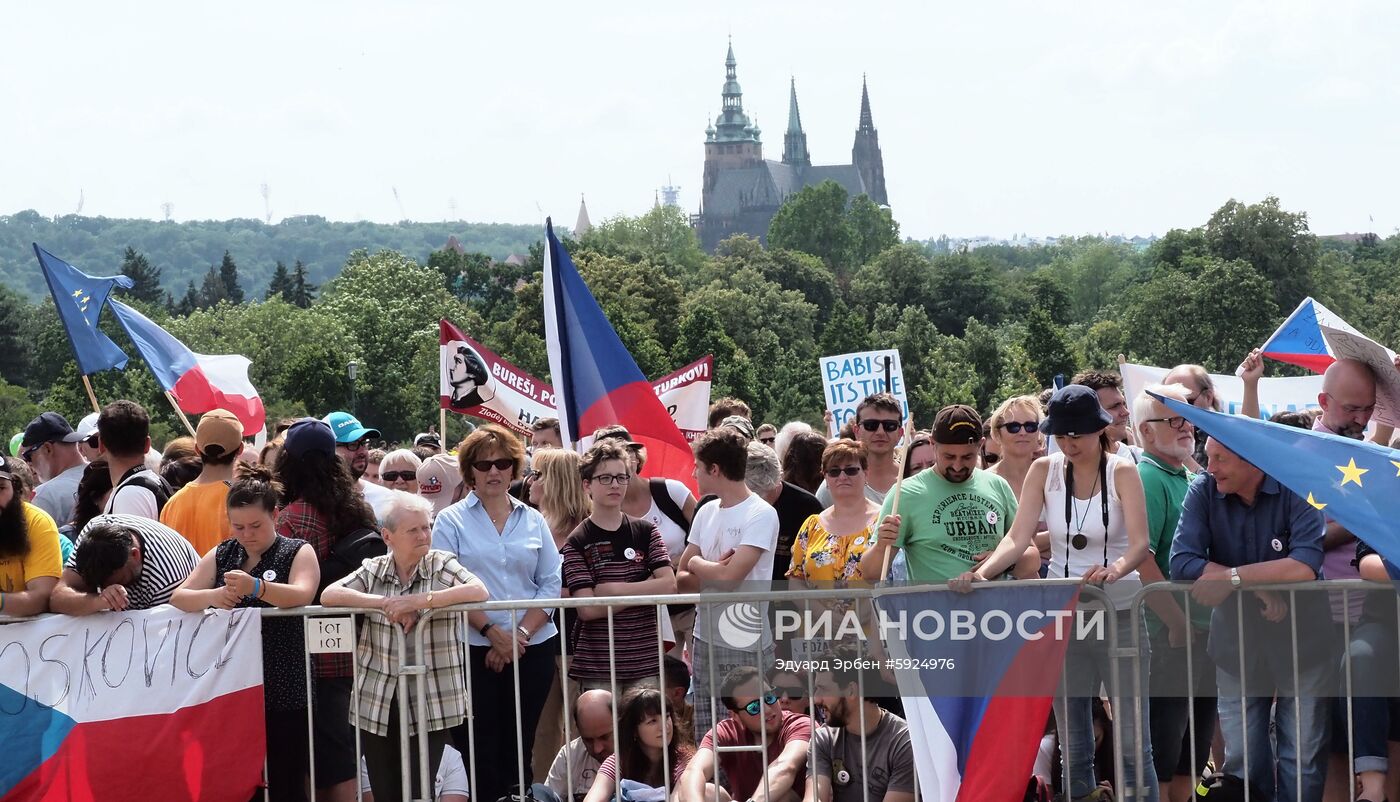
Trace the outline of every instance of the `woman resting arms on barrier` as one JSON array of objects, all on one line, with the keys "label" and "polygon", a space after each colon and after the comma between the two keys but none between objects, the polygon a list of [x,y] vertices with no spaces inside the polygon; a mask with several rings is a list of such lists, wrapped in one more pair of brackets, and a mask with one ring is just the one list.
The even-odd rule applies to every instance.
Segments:
[{"label": "woman resting arms on barrier", "polygon": [[[429,778],[435,776],[452,727],[462,723],[467,711],[460,614],[444,614],[431,618],[422,637],[422,654],[417,651],[415,626],[424,610],[487,600],[487,588],[449,552],[430,549],[433,505],[421,497],[394,490],[383,507],[383,536],[390,553],[365,560],[360,568],[325,589],[320,600],[327,607],[378,608],[384,615],[366,615],[360,632],[356,656],[362,682],[352,717],[362,732],[365,760],[376,802],[398,802],[403,799],[403,770],[400,753],[400,713],[396,695],[402,664],[425,664],[426,674],[408,683],[410,693],[419,692],[427,698]],[[420,796],[418,767],[423,757],[419,749],[416,697],[408,700],[413,799]],[[406,651],[401,657],[394,625],[402,628]]]},{"label": "woman resting arms on barrier", "polygon": [[[312,603],[321,575],[313,548],[305,541],[276,534],[276,510],[281,491],[267,468],[242,465],[238,479],[229,487],[226,504],[232,536],[206,554],[172,597],[171,604],[190,613],[210,608],[229,609],[237,607],[298,607]],[[262,620],[263,669],[269,798],[275,802],[306,800],[305,775],[308,762],[307,703],[303,625],[299,617],[267,617]],[[261,788],[251,799],[262,800]]]}]

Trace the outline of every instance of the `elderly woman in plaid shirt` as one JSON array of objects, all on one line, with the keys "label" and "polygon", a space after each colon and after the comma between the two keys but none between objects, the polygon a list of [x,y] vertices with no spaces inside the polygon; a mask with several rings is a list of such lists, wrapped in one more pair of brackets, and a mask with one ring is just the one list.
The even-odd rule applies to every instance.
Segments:
[{"label": "elderly woman in plaid shirt", "polygon": [[[363,732],[363,744],[370,781],[377,802],[398,802],[403,798],[399,708],[394,699],[403,665],[423,664],[426,669],[419,686],[427,701],[427,723],[417,721],[416,705],[409,704],[409,736],[415,756],[409,767],[416,767],[424,756],[417,754],[419,726],[427,725],[429,776],[435,775],[451,728],[465,720],[466,697],[460,616],[447,614],[431,618],[422,642],[423,654],[416,654],[414,628],[424,610],[488,599],[488,589],[449,552],[430,549],[432,504],[422,498],[395,490],[384,509],[383,534],[390,553],[366,560],[359,569],[327,588],[322,595],[323,606],[379,608],[383,616],[366,616],[356,652],[363,683],[351,719]],[[400,655],[394,626],[404,629],[405,653]],[[411,769],[413,799],[419,797],[418,772]]]}]

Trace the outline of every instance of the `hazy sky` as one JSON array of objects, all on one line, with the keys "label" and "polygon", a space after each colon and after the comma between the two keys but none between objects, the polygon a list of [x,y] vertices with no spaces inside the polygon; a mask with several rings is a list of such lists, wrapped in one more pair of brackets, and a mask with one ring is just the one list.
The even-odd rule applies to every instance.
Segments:
[{"label": "hazy sky", "polygon": [[789,75],[794,75],[814,163],[848,163],[858,115],[861,74],[867,72],[894,213],[906,235],[1150,233],[1202,223],[1223,201],[1278,195],[1287,209],[1308,211],[1315,232],[1394,231],[1400,224],[1400,116],[1394,48],[1400,5],[1383,2],[1264,0],[1248,2],[965,2],[557,3],[379,2],[55,2],[6,4],[0,66],[0,215],[31,207],[45,214],[82,214],[159,219],[165,201],[179,220],[264,216],[261,184],[269,185],[273,218],[312,213],[335,219],[536,222],[546,213],[571,226],[584,193],[594,220],[645,211],[669,175],[689,212],[698,207],[705,125],[718,114],[727,34],[732,33],[746,110],[759,118],[767,158],[781,158]]}]

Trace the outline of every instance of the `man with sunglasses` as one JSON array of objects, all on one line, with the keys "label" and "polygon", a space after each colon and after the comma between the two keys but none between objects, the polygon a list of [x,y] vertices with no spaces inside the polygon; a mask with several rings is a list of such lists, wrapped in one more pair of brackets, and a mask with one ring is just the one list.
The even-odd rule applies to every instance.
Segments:
[{"label": "man with sunglasses", "polygon": [[880,578],[888,549],[905,550],[910,581],[941,583],[972,569],[978,564],[977,556],[993,550],[1010,528],[1018,505],[1010,485],[999,476],[978,468],[983,428],[979,413],[965,405],[951,405],[940,410],[935,417],[933,435],[935,466],[906,480],[902,489],[899,515],[892,514],[893,497],[885,501],[876,543],[861,559],[862,574],[868,578]]},{"label": "man with sunglasses", "polygon": [[[710,802],[715,798],[713,789],[706,786],[715,781],[716,762],[727,779],[727,790],[731,799],[752,802],[798,802],[806,781],[808,744],[812,736],[811,718],[781,710],[777,697],[756,667],[746,666],[731,671],[721,684],[721,693],[730,717],[719,722],[706,734],[682,777],[677,793],[679,802]],[[715,747],[754,746],[766,743],[766,752],[761,756],[755,751],[725,752],[716,760]]]},{"label": "man with sunglasses", "polygon": [[382,509],[392,496],[388,489],[363,479],[369,464],[369,440],[382,437],[379,430],[366,427],[354,416],[347,412],[337,411],[326,416],[324,422],[330,426],[336,438],[336,454],[345,462],[358,485],[365,500],[372,508],[378,520],[383,521]]},{"label": "man with sunglasses", "polygon": [[19,455],[31,465],[41,482],[31,503],[49,514],[60,526],[71,522],[78,484],[87,464],[79,452],[77,443],[82,439],[71,427],[61,414],[54,412],[44,412],[26,425]]},{"label": "man with sunglasses", "polygon": [[[864,494],[876,504],[883,504],[886,495],[901,475],[896,458],[896,448],[901,437],[900,430],[903,424],[903,408],[894,395],[882,392],[867,396],[857,408],[854,423],[855,440],[865,443],[867,451],[867,480]],[[823,480],[815,494],[825,509],[833,504],[831,493]]]}]

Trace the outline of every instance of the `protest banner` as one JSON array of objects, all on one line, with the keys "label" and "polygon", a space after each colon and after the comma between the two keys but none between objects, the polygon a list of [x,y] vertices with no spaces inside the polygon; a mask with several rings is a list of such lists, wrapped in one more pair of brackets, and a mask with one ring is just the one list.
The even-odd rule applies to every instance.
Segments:
[{"label": "protest banner", "polygon": [[[865,397],[878,392],[890,392],[900,401],[905,421],[909,420],[909,407],[899,354],[896,349],[889,349],[823,357],[819,361],[826,407],[831,413],[831,428],[828,434],[834,436],[847,421],[853,419],[858,405]],[[890,359],[887,386],[886,357]]]},{"label": "protest banner", "polygon": [[553,388],[511,364],[467,336],[448,320],[440,320],[440,402],[442,408],[492,421],[522,433],[528,433],[533,422],[541,418],[555,416]]},{"label": "protest banner", "polygon": [[707,427],[713,375],[713,356],[708,355],[653,382],[654,390],[686,439],[693,442]]},{"label": "protest banner", "polygon": [[64,799],[85,802],[133,802],[160,799],[246,802],[260,785],[265,753],[261,618],[252,608],[189,614],[164,605],[151,610],[74,617],[50,616],[0,627],[0,744],[5,744],[5,762],[0,771],[0,800]]},{"label": "protest banner", "polygon": [[[1322,375],[1297,377],[1262,378],[1259,383],[1260,417],[1266,419],[1278,412],[1319,408],[1318,398],[1322,387]],[[1130,406],[1146,386],[1160,382],[1171,369],[1124,362],[1119,365],[1124,381],[1125,396]],[[1244,390],[1243,380],[1233,375],[1210,374],[1222,411],[1228,414],[1240,414]]]},{"label": "protest banner", "polygon": [[1372,418],[1375,423],[1393,426],[1400,425],[1400,374],[1394,366],[1395,353],[1357,332],[1320,325],[1320,330],[1333,356],[1337,359],[1351,359],[1365,363],[1372,371],[1376,378],[1375,410]]}]

